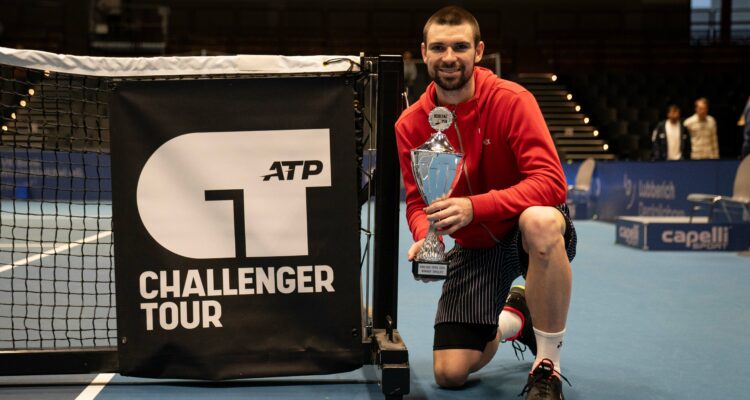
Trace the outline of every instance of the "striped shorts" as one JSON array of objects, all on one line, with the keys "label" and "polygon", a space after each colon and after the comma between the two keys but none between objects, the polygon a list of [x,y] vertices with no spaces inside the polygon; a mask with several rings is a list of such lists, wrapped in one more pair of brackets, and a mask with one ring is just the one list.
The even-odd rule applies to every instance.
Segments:
[{"label": "striped shorts", "polygon": [[[497,325],[498,316],[503,307],[512,283],[518,276],[525,276],[528,266],[528,254],[523,250],[521,233],[517,225],[496,245],[489,248],[469,249],[456,245],[446,256],[449,262],[448,275],[443,285],[436,316],[435,325],[446,322]],[[572,260],[575,256],[577,239],[575,230],[566,204],[555,206],[565,216],[566,228],[564,237],[568,259]]]}]

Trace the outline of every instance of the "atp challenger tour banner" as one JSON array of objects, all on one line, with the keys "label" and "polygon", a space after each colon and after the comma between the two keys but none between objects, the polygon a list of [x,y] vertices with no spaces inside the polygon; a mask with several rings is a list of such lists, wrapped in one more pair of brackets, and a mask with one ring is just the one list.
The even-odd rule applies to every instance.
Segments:
[{"label": "atp challenger tour banner", "polygon": [[134,376],[214,379],[342,372],[362,366],[359,267],[359,243],[352,89],[342,77],[318,77],[122,82],[111,98],[113,196],[119,360],[121,373]]}]

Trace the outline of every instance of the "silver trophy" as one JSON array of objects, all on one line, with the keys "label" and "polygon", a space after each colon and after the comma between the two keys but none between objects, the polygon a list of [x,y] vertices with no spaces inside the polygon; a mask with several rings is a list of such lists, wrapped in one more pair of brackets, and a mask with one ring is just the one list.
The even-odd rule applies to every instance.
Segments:
[{"label": "silver trophy", "polygon": [[[417,186],[424,201],[428,205],[438,199],[449,196],[459,176],[463,164],[462,160],[463,154],[455,152],[443,131],[449,128],[453,121],[453,113],[445,107],[437,107],[430,112],[428,119],[431,127],[436,130],[426,142],[418,148],[411,150],[412,170]],[[448,263],[445,259],[444,245],[438,238],[434,224],[430,223],[429,229],[423,244],[412,265],[412,271],[416,279],[444,279],[447,275]]]}]

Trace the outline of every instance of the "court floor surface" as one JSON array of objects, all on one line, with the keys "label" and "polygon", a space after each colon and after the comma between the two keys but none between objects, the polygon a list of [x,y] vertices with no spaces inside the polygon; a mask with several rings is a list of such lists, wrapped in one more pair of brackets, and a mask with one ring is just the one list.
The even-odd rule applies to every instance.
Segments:
[{"label": "court floor surface", "polygon": [[[682,399],[745,398],[750,379],[744,370],[750,351],[750,314],[747,310],[750,303],[746,288],[750,278],[750,258],[731,252],[646,252],[614,244],[614,225],[596,221],[576,221],[579,238],[578,254],[573,263],[573,296],[561,364],[563,373],[573,385],[564,387],[566,399]],[[170,380],[164,381],[105,375],[80,375],[0,377],[0,399],[208,399],[383,399],[371,366],[344,374],[235,381],[217,383]],[[409,349],[411,373],[411,393],[406,398],[420,399],[499,398],[516,399],[525,382],[532,359],[518,361],[509,345],[503,345],[490,365],[471,376],[468,384],[462,390],[443,390],[435,384],[432,374],[432,326],[441,284],[416,282],[411,276],[405,253],[412,241],[402,217],[400,232],[399,329]],[[96,379],[102,383],[89,384]]]}]

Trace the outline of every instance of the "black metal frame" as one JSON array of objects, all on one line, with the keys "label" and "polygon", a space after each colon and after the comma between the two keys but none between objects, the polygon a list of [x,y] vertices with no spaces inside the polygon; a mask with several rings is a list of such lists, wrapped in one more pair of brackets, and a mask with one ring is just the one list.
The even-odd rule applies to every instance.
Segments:
[{"label": "black metal frame", "polygon": [[395,123],[401,112],[403,85],[403,69],[401,56],[380,56],[377,61],[378,86],[377,111],[377,148],[375,188],[375,212],[377,219],[375,226],[375,245],[374,262],[375,268],[373,294],[373,327],[378,330],[386,327],[386,315],[393,319],[394,328],[397,327],[397,304],[399,215],[399,168],[395,134]]},{"label": "black metal frame", "polygon": [[373,295],[373,331],[370,339],[372,347],[372,363],[378,365],[379,379],[382,391],[386,399],[399,399],[410,391],[410,371],[408,361],[408,351],[397,329],[398,277],[398,244],[399,232],[400,174],[396,144],[395,123],[402,110],[403,76],[403,61],[401,56],[381,56],[375,59],[370,60],[372,65],[377,68],[377,145],[376,170],[374,176],[375,194],[375,229]]},{"label": "black metal frame", "polygon": [[[376,99],[377,121],[377,148],[376,169],[369,184],[374,185],[376,222],[374,236],[373,319],[372,331],[363,334],[363,350],[364,364],[377,365],[379,382],[386,399],[399,399],[410,391],[410,374],[407,349],[397,329],[399,207],[399,170],[395,136],[395,123],[402,110],[403,76],[403,63],[400,55],[362,58],[363,74],[376,75],[377,95]],[[119,372],[117,347],[98,347],[59,350],[18,350],[0,351],[0,376],[19,375],[73,374],[108,372]],[[365,62],[369,66],[372,70],[364,70]]]}]

